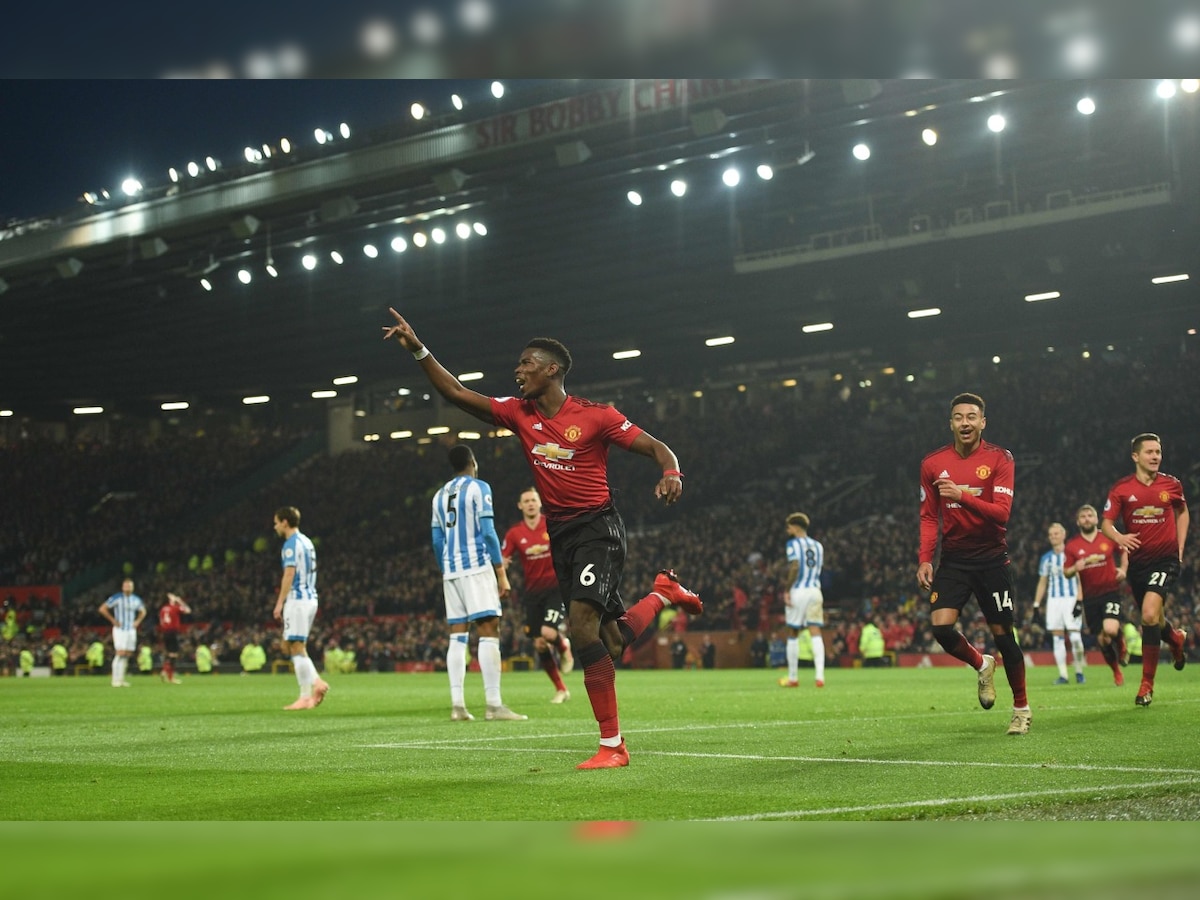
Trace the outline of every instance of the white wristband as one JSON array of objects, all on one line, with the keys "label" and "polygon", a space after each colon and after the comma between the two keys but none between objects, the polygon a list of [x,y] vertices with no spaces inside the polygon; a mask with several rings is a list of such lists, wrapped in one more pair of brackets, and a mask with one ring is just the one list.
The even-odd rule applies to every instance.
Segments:
[{"label": "white wristband", "polygon": [[419,351],[412,351],[413,358],[419,361],[430,355],[430,351],[428,350],[427,346],[423,346]]}]

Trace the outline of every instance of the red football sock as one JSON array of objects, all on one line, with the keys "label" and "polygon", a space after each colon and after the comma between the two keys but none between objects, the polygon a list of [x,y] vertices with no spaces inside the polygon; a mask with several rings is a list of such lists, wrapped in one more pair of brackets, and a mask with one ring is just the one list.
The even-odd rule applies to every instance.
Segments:
[{"label": "red football sock", "polygon": [[584,666],[584,683],[595,718],[599,726],[601,738],[616,738],[619,734],[618,708],[615,686],[615,668],[611,657],[601,641],[596,641],[593,645],[581,649],[580,657],[584,659],[596,659]]},{"label": "red football sock", "polygon": [[952,656],[966,663],[976,670],[983,664],[982,654],[959,632],[952,647],[947,647],[943,645],[943,649]]},{"label": "red football sock", "polygon": [[539,659],[545,671],[557,690],[566,690],[565,686],[560,676],[559,669],[549,648],[539,652]]},{"label": "red football sock", "polygon": [[1160,646],[1158,642],[1144,641],[1143,648],[1142,675],[1143,681],[1152,685],[1155,679],[1160,653]]},{"label": "red football sock", "polygon": [[648,628],[665,606],[664,600],[658,594],[652,593],[643,598],[618,619],[618,624],[626,640],[627,645],[631,644]]},{"label": "red football sock", "polygon": [[1026,675],[1024,656],[1014,636],[1009,633],[994,636],[995,645],[1002,658],[1007,681],[1013,693],[1013,702],[1014,708],[1023,708],[1028,707]]},{"label": "red football sock", "polygon": [[1120,669],[1120,655],[1121,649],[1117,640],[1114,640],[1101,648],[1103,657],[1114,673],[1119,673]]}]

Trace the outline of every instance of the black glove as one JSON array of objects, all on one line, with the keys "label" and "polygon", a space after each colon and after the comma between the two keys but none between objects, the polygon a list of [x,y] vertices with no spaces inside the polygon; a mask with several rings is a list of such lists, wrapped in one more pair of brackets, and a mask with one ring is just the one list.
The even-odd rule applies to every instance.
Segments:
[{"label": "black glove", "polygon": [[1073,608],[1072,615],[1077,618],[1082,616],[1083,612],[1083,605],[1081,600],[1077,600]]}]

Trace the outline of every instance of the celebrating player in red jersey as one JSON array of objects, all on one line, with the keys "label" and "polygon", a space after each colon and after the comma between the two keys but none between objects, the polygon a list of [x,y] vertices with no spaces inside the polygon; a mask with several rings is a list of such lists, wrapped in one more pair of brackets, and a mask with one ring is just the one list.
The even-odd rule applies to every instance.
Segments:
[{"label": "celebrating player in red jersey", "polygon": [[600,749],[577,769],[615,768],[628,765],[629,756],[619,728],[614,662],[669,603],[695,615],[703,612],[700,597],[682,587],[672,570],[662,570],[655,578],[652,591],[626,611],[619,590],[626,550],[626,529],[612,498],[607,479],[607,452],[611,445],[653,459],[662,470],[654,495],[672,505],[682,494],[682,475],[676,455],[668,446],[628,420],[613,407],[568,395],[563,383],[573,361],[565,346],[551,338],[534,338],[523,349],[515,373],[520,397],[491,398],[468,389],[437,361],[397,310],[389,309],[396,323],[384,328],[384,340],[394,338],[417,359],[434,388],[447,400],[483,421],[509,428],[520,438],[545,508],[553,561],[563,598],[569,599],[569,618],[576,659],[584,670],[584,683],[600,732]]},{"label": "celebrating player in red jersey", "polygon": [[[1015,700],[1007,735],[1027,734],[1032,720],[1027,698],[1024,657],[1013,634],[1015,589],[1007,551],[1006,528],[1013,500],[1014,468],[1011,452],[981,439],[986,423],[984,400],[975,394],[963,393],[952,399],[950,421],[953,443],[925,456],[920,469],[920,543],[917,579],[920,588],[931,590],[931,622],[936,640],[949,653],[978,671],[978,700],[985,710],[995,705],[995,657],[978,652],[955,626],[970,595],[975,597],[991,631]],[[933,565],[940,525],[941,557],[935,574]]]},{"label": "celebrating player in red jersey", "polygon": [[[521,493],[518,506],[522,513],[522,520],[508,529],[503,540],[501,552],[506,570],[514,559],[518,559],[523,573],[525,617],[524,628],[525,634],[532,637],[540,662],[556,689],[551,702],[560,704],[570,699],[570,693],[561,678],[561,674],[570,674],[574,664],[569,641],[562,632],[566,622],[565,609],[552,559],[547,522],[543,514],[540,496],[532,486]],[[558,650],[562,664],[561,671],[552,651],[552,647]]]},{"label": "celebrating player in red jersey", "polygon": [[167,600],[159,610],[159,629],[162,635],[164,649],[162,669],[159,675],[164,682],[178,684],[183,683],[176,675],[174,667],[179,654],[179,636],[182,630],[182,615],[191,613],[191,609],[182,598],[175,594],[167,593]]},{"label": "celebrating player in red jersey", "polygon": [[1083,601],[1084,614],[1089,631],[1096,636],[1101,652],[1112,671],[1115,685],[1120,686],[1125,682],[1120,667],[1125,657],[1125,645],[1121,635],[1122,603],[1119,590],[1126,577],[1127,554],[1111,540],[1098,532],[1099,517],[1095,508],[1085,503],[1077,512],[1078,534],[1067,541],[1064,550],[1065,565],[1062,573],[1068,577],[1078,575]]},{"label": "celebrating player in red jersey", "polygon": [[[1101,532],[1129,555],[1128,580],[1136,600],[1141,604],[1143,647],[1142,657],[1143,673],[1135,704],[1144,707],[1151,705],[1161,643],[1165,641],[1171,648],[1176,670],[1182,670],[1186,662],[1185,646],[1186,632],[1172,627],[1163,615],[1164,597],[1179,575],[1190,517],[1180,480],[1160,471],[1162,449],[1158,434],[1141,433],[1131,441],[1131,453],[1136,472],[1117,482],[1110,490],[1103,514]],[[1119,517],[1123,531],[1117,531],[1114,523]]]}]

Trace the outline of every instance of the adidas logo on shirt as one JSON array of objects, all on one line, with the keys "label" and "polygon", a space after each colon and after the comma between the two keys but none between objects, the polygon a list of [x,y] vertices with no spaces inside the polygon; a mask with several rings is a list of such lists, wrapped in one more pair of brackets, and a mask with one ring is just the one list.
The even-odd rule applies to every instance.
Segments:
[{"label": "adidas logo on shirt", "polygon": [[943,470],[938,477],[939,478],[950,478],[949,474],[947,470]]}]

